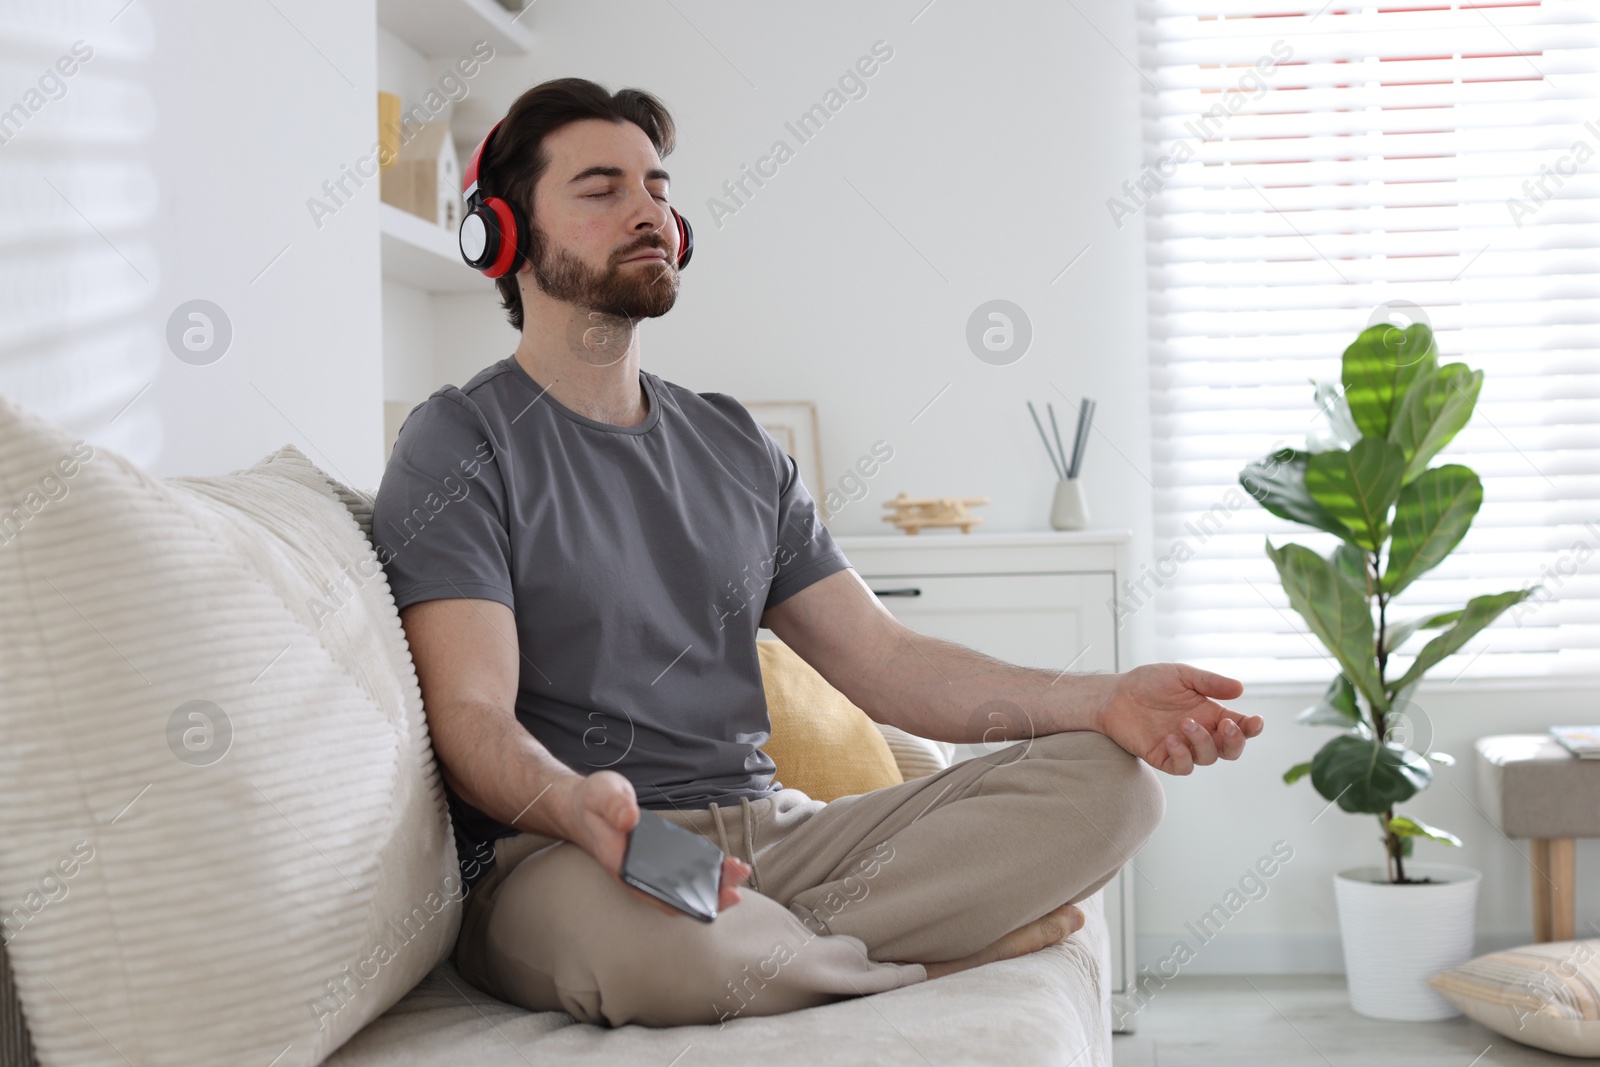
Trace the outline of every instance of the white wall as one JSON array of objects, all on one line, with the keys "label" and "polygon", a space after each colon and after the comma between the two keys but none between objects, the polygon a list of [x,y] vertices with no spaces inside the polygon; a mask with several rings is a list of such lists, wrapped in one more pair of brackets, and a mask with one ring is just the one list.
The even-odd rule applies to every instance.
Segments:
[{"label": "white wall", "polygon": [[[284,443],[293,443],[319,464],[356,485],[373,485],[381,475],[382,428],[376,185],[316,227],[305,202],[375,140],[375,61],[373,0],[327,5],[308,0],[280,0],[274,5],[216,5],[147,0],[136,5],[109,0],[62,6],[52,33],[64,48],[77,38],[103,47],[62,100],[41,116],[83,136],[73,155],[89,170],[108,153],[154,186],[149,208],[128,215],[88,199],[61,229],[76,256],[106,255],[109,247],[143,267],[110,275],[58,314],[55,334],[40,335],[0,355],[0,389],[94,440],[121,451],[156,475],[221,473],[254,463]],[[118,323],[119,356],[98,344],[52,364],[58,383],[88,371],[97,387],[111,377],[103,411],[83,412],[23,369],[31,352],[48,351],[60,335],[83,336],[109,289],[127,291],[134,310]],[[166,345],[167,319],[179,305],[199,297],[217,304],[232,324],[232,346],[214,362],[200,367],[179,360]],[[0,151],[0,165],[12,178],[32,158],[60,180],[68,164],[41,126]],[[135,137],[92,137],[95,78],[127,89],[139,106],[124,117],[108,108],[111,126],[143,131]],[[112,46],[131,36],[141,43],[131,59]],[[25,248],[18,253],[45,268],[43,252]]]},{"label": "white wall", "polygon": [[371,180],[334,214],[315,223],[305,203],[368,151],[377,136],[373,0],[326,5],[310,0],[281,0],[274,5],[210,5],[151,0],[160,45],[156,91],[164,103],[159,150],[167,211],[162,225],[165,284],[155,310],[162,323],[169,307],[199,295],[222,305],[234,323],[233,348],[210,367],[190,367],[170,358],[148,399],[162,411],[168,444],[154,470],[161,474],[220,472],[248,465],[287,442],[351,485],[373,485],[381,475],[382,412],[376,180]]}]

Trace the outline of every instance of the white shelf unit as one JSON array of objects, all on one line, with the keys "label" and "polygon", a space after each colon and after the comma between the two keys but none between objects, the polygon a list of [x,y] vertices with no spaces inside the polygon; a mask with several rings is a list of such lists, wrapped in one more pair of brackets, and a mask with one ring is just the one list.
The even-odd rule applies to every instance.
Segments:
[{"label": "white shelf unit", "polygon": [[[534,40],[525,20],[529,9],[515,15],[493,0],[377,0],[377,26],[393,35],[410,52],[397,62],[380,47],[379,87],[396,87],[408,72],[425,71],[430,79],[460,57],[471,53],[477,41],[486,41],[500,54],[527,54]],[[379,207],[383,276],[428,292],[469,292],[483,289],[490,282],[461,261],[454,233],[382,202]],[[452,112],[453,133],[460,135],[458,117]],[[402,107],[409,103],[402,92]]]},{"label": "white shelf unit", "polygon": [[[834,538],[853,566],[893,615],[918,632],[949,640],[1019,666],[1056,670],[1120,672],[1123,666],[1115,609],[1119,579],[1129,571],[1126,555],[1132,531],[1118,529],[1063,532],[966,534],[926,531],[917,535],[839,535]],[[1110,972],[1115,1029],[1131,1033],[1134,1019],[1131,983],[1136,980],[1133,875],[1127,866],[1103,888],[1111,941]],[[957,760],[981,753],[981,747],[957,745]]]},{"label": "white shelf unit", "polygon": [[[378,220],[384,313],[383,349],[385,414],[383,455],[388,458],[400,420],[446,380],[436,339],[436,298],[478,293],[494,296],[494,283],[461,261],[454,230],[432,223],[379,200]],[[378,58],[378,88],[400,95],[403,112],[419,103],[462,58],[474,55],[477,42],[486,42],[494,49],[494,62],[504,64],[528,55],[534,42],[531,6],[515,14],[493,0],[377,0],[374,32]],[[450,122],[458,153],[464,158],[489,125],[488,114],[498,112],[474,82],[470,109],[451,105],[436,117]]]},{"label": "white shelf unit", "polygon": [[485,291],[493,287],[493,282],[463,262],[458,250],[455,233],[390,204],[379,202],[379,211],[382,269],[385,277],[430,292],[462,292]]},{"label": "white shelf unit", "polygon": [[425,56],[465,54],[477,40],[486,40],[498,51],[525,53],[530,50],[533,37],[526,24],[528,8],[517,14],[512,13],[493,0],[376,0],[377,22]]}]

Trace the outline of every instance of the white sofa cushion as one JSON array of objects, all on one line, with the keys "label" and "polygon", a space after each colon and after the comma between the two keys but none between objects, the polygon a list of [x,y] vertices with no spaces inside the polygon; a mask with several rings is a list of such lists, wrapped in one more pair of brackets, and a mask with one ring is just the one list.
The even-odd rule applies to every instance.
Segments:
[{"label": "white sofa cushion", "polygon": [[0,396],[0,742],[0,919],[38,1057],[43,1065],[251,1063],[315,1065],[398,1000],[450,953],[459,927],[461,892],[445,803],[422,713],[420,694],[392,597],[370,545],[324,475],[292,446],[229,476],[155,479],[108,450],[92,448]]},{"label": "white sofa cushion", "polygon": [[885,739],[905,780],[910,780],[932,774],[950,765],[955,752],[954,743],[936,741],[918,736],[884,723],[875,723],[879,732]]},{"label": "white sofa cushion", "polygon": [[566,1012],[528,1012],[494,998],[465,982],[447,960],[401,1001],[330,1058],[325,1067],[525,1067],[550,1064],[620,1067],[714,1064],[807,1067],[830,1064],[870,1064],[874,1067],[953,1067],[994,1063],[1008,1067],[1112,1067],[1109,932],[1102,889],[1080,902],[1086,924],[1066,940],[1027,955],[865,997],[856,997],[776,1016],[745,1015],[725,1023],[659,1029],[635,1025],[613,1028],[578,1023]]}]

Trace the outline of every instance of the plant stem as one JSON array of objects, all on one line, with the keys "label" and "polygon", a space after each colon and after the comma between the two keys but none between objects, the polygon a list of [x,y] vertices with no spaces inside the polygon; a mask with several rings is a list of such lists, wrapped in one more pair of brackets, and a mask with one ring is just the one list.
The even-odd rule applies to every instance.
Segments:
[{"label": "plant stem", "polygon": [[[1385,675],[1388,657],[1385,647],[1387,595],[1381,591],[1380,554],[1375,551],[1370,558],[1369,589],[1376,591],[1378,606],[1378,619],[1375,650],[1380,690],[1389,697]],[[1392,805],[1381,817],[1391,884],[1405,881],[1400,837],[1389,829],[1389,822],[1393,817]],[[1386,743],[1387,713],[1374,707],[1372,715],[1376,732],[1376,743]]]},{"label": "plant stem", "polygon": [[1405,882],[1403,862],[1402,838],[1388,829],[1388,821],[1394,817],[1392,805],[1380,817],[1380,824],[1384,832],[1386,851],[1386,858],[1389,862],[1387,871],[1391,883]]},{"label": "plant stem", "polygon": [[1392,806],[1379,816],[1380,827],[1383,831],[1386,856],[1386,876],[1391,884],[1396,881],[1395,872],[1395,857],[1392,847],[1392,835],[1386,826],[1392,813]]}]

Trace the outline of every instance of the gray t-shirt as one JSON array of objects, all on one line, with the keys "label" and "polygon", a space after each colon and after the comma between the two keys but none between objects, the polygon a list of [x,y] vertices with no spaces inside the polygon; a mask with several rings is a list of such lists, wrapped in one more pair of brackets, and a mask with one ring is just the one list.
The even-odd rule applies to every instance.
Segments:
[{"label": "gray t-shirt", "polygon": [[[512,356],[486,367],[462,387],[444,386],[408,413],[377,493],[372,536],[399,609],[429,599],[468,597],[499,601],[515,613],[520,655],[516,717],[557,759],[581,774],[610,768],[631,780],[643,808],[701,807],[763,797],[783,788],[762,748],[771,735],[755,640],[762,613],[808,585],[850,565],[819,518],[793,460],[740,403],[722,393],[697,393],[640,370],[649,414],[635,427],[614,426],[585,417],[555,401]],[[463,870],[471,883],[488,869],[493,840],[518,831],[470,806],[447,788]]]}]

